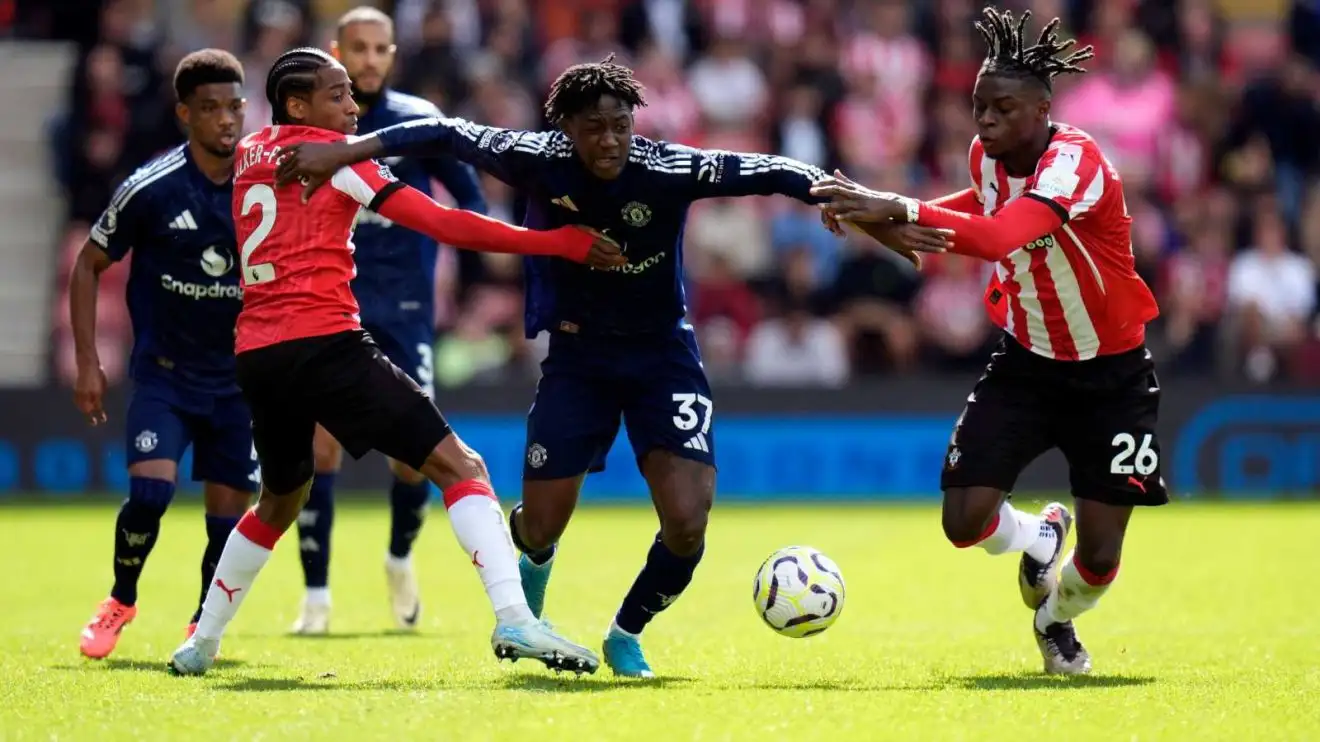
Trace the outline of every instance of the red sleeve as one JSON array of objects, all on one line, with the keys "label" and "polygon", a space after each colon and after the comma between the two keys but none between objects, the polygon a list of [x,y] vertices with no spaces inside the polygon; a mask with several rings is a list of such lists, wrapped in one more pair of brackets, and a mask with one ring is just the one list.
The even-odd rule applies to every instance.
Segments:
[{"label": "red sleeve", "polygon": [[546,231],[528,230],[471,212],[441,206],[418,190],[397,183],[398,188],[382,189],[371,205],[372,210],[389,220],[426,235],[439,242],[474,251],[562,257],[584,263],[594,240],[588,233],[569,228]]},{"label": "red sleeve", "polygon": [[1032,198],[1018,198],[993,217],[978,216],[956,211],[928,202],[921,202],[918,223],[922,226],[955,230],[952,252],[997,262],[1025,244],[1052,233],[1061,227],[1063,220],[1051,205]]},{"label": "red sleeve", "polygon": [[970,214],[982,214],[983,206],[974,188],[969,188],[933,200],[928,203],[954,211]]}]

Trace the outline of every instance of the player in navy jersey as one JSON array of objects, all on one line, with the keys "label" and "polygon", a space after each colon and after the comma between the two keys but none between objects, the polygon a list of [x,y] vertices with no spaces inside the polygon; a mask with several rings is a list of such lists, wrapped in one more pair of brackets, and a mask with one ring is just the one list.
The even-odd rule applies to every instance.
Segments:
[{"label": "player in navy jersey", "polygon": [[607,60],[568,68],[554,83],[545,107],[548,117],[560,130],[548,132],[509,131],[454,118],[406,122],[352,143],[304,146],[286,157],[281,169],[285,180],[306,176],[311,190],[344,165],[373,157],[454,155],[522,190],[529,200],[525,226],[539,228],[583,223],[602,231],[623,245],[630,264],[605,271],[585,269],[560,260],[526,260],[526,335],[550,332],[550,346],[528,421],[522,502],[509,518],[529,605],[540,615],[557,543],[575,507],[585,474],[601,470],[622,418],[640,469],[648,483],[662,524],[642,569],[610,626],[604,644],[605,659],[617,675],[651,677],[638,640],[644,626],[683,592],[700,560],[715,485],[713,403],[692,329],[686,322],[682,264],[683,232],[688,208],[697,198],[781,194],[811,202],[810,186],[825,175],[818,168],[783,157],[700,150],[633,135],[634,111],[646,102],[631,70]]},{"label": "player in navy jersey", "polygon": [[[357,274],[351,287],[359,302],[363,326],[390,360],[433,397],[434,283],[438,245],[431,238],[393,223],[365,208],[355,231]],[[341,17],[332,51],[347,70],[353,83],[353,97],[359,108],[358,131],[369,132],[406,121],[439,116],[439,110],[427,101],[390,90],[385,84],[394,60],[393,25],[391,18],[375,8],[359,7]],[[328,630],[330,607],[328,577],[333,516],[333,485],[342,460],[342,447],[320,427],[315,440],[316,474],[308,504],[299,516],[299,538],[307,595],[293,631],[303,634],[322,634]],[[415,629],[420,617],[419,592],[409,556],[425,516],[432,487],[422,474],[391,459],[393,479],[390,490],[391,528],[385,569],[395,623],[402,629]],[[399,181],[430,194],[432,179],[440,182],[461,209],[485,214],[486,206],[473,168],[450,157],[419,159],[394,158],[386,163]]]},{"label": "player in navy jersey", "polygon": [[[203,599],[228,535],[259,486],[260,475],[252,440],[250,415],[235,379],[234,332],[241,301],[231,204],[233,157],[244,119],[243,72],[239,62],[228,52],[209,49],[187,55],[178,65],[174,78],[177,116],[188,131],[188,141],[143,166],[120,186],[81,251],[71,277],[70,306],[77,358],[76,404],[94,426],[107,421],[101,402],[106,386],[95,343],[99,275],[133,250],[127,299],[134,335],[130,371],[134,388],[125,421],[130,490],[115,524],[114,586],[82,633],[81,652],[90,658],[104,658],[114,649],[123,628],[137,616],[137,579],[157,538],[161,518],[174,495],[180,458],[191,444],[194,455],[192,480],[204,482],[207,542],[201,565]],[[188,630],[193,631],[199,614],[194,614]]]}]

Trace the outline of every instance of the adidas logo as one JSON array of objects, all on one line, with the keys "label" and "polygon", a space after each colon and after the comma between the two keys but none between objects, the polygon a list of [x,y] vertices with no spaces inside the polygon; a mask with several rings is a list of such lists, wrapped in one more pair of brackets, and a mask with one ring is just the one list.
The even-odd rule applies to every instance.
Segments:
[{"label": "adidas logo", "polygon": [[169,225],[170,229],[187,230],[197,230],[198,226],[189,210],[186,210],[172,220]]},{"label": "adidas logo", "polygon": [[710,451],[705,433],[699,433],[683,444],[686,449],[701,451],[709,453]]}]

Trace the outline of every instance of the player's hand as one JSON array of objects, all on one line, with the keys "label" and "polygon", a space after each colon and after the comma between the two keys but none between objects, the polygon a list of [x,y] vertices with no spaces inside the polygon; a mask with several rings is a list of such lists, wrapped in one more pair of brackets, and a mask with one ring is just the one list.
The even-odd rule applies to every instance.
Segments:
[{"label": "player's hand", "polygon": [[843,225],[829,209],[827,204],[819,204],[822,224],[832,233],[840,237],[846,237],[846,232]]},{"label": "player's hand", "polygon": [[952,247],[955,234],[953,230],[927,227],[903,223],[891,223],[884,224],[869,223],[857,225],[859,229],[890,249],[901,252],[936,253],[944,253]]},{"label": "player's hand", "polygon": [[589,227],[579,226],[574,228],[586,232],[593,237],[593,244],[584,261],[586,265],[599,270],[605,270],[626,265],[628,261],[618,243],[602,233]]},{"label": "player's hand", "polygon": [[836,169],[834,176],[828,176],[814,183],[810,191],[812,196],[830,199],[823,207],[837,222],[878,223],[893,221],[907,221],[907,204],[903,197],[894,193],[875,191],[853,181]]},{"label": "player's hand", "polygon": [[919,271],[922,266],[921,253],[944,253],[953,246],[954,230],[932,228],[902,223],[875,223],[853,224],[849,221],[850,226],[868,235],[881,244],[905,258]]},{"label": "player's hand", "polygon": [[103,407],[103,399],[107,384],[107,379],[103,369],[97,365],[93,366],[79,367],[74,388],[75,403],[80,411],[86,416],[90,424],[95,426],[106,422],[107,417]]},{"label": "player's hand", "polygon": [[346,158],[347,145],[340,143],[325,143],[305,142],[292,145],[282,150],[276,172],[276,184],[281,187],[298,180],[304,185],[302,199],[305,204],[317,189],[332,178],[337,171],[349,163]]}]

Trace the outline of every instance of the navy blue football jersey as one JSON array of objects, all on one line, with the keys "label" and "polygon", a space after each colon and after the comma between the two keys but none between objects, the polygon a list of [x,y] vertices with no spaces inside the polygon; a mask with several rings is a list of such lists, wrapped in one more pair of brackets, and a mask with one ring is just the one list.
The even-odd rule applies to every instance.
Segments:
[{"label": "navy blue football jersey", "polygon": [[[394,223],[364,208],[353,237],[357,275],[352,284],[364,323],[376,327],[411,326],[415,317],[422,317],[428,325],[434,322],[434,283],[438,246],[435,240]],[[450,193],[459,208],[485,214],[486,206],[475,172],[471,167],[450,157],[439,157],[422,159],[393,157],[384,160],[399,181],[429,194],[432,180],[436,180]],[[438,108],[423,99],[387,90],[380,100],[358,120],[359,134],[365,134],[403,122],[439,116]]]},{"label": "navy blue football jersey", "polygon": [[581,223],[601,231],[620,243],[630,263],[623,267],[602,271],[554,257],[526,258],[526,335],[532,337],[545,330],[561,330],[588,335],[630,335],[675,331],[686,312],[683,276],[683,236],[689,205],[699,198],[782,194],[813,203],[821,201],[808,193],[813,183],[826,175],[819,168],[784,157],[700,149],[633,136],[628,164],[617,180],[605,181],[592,176],[581,163],[565,133],[515,131],[483,126],[456,117],[411,121],[377,132],[386,155],[452,155],[492,174],[526,194],[528,207],[523,226],[540,230]]},{"label": "navy blue football jersey", "polygon": [[166,381],[188,391],[212,394],[236,394],[234,329],[242,303],[231,201],[233,183],[215,184],[198,168],[185,145],[172,149],[139,169],[122,184],[91,231],[90,239],[117,262],[133,251],[126,297],[135,337],[129,372],[136,381]]}]

